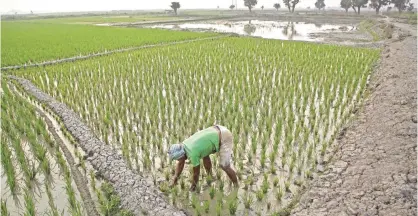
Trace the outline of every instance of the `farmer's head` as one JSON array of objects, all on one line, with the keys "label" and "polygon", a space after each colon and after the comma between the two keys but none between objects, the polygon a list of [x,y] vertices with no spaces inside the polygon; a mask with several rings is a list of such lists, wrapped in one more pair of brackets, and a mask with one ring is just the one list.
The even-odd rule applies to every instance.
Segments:
[{"label": "farmer's head", "polygon": [[169,149],[168,151],[169,157],[172,160],[177,160],[181,159],[185,156],[185,152],[184,149],[183,144],[172,144]]}]

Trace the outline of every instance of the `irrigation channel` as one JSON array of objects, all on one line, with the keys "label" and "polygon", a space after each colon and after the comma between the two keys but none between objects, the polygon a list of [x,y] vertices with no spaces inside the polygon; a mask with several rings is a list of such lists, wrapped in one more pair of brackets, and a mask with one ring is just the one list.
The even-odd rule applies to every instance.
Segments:
[{"label": "irrigation channel", "polygon": [[219,36],[213,37],[208,37],[195,39],[179,41],[163,43],[159,44],[144,45],[140,46],[125,48],[102,52],[87,55],[81,56],[75,56],[67,58],[59,59],[37,63],[21,65],[10,66],[2,67],[1,69],[2,71],[22,69],[32,67],[37,67],[50,65],[68,62],[71,62],[79,60],[90,59],[88,58],[103,56],[112,54],[117,53],[132,51],[142,49],[156,47],[172,45],[178,44],[187,43],[198,41],[209,40],[215,40],[221,38],[228,37],[231,35],[223,35]]},{"label": "irrigation channel", "polygon": [[[121,207],[131,211],[136,215],[149,214],[149,215],[178,216],[185,215],[185,213],[170,204],[164,197],[163,193],[158,190],[148,178],[132,171],[123,159],[119,152],[102,142],[94,135],[92,131],[78,116],[75,112],[70,109],[64,104],[59,102],[39,89],[28,80],[10,75],[10,78],[17,81],[29,95],[33,96],[37,100],[47,106],[54,113],[59,117],[65,127],[74,137],[79,144],[81,148],[86,154],[86,158],[94,169],[105,179],[110,182],[121,199]],[[51,128],[52,122],[45,113],[46,112],[38,108],[38,110],[45,119],[49,129],[53,134],[60,146],[64,145],[58,141],[58,134]],[[87,190],[79,189],[84,186],[76,184],[80,191],[83,201],[91,202],[91,197]],[[74,175],[77,180],[87,185],[86,181],[81,174],[77,176],[77,170]],[[93,209],[85,209],[92,215],[96,215],[97,211],[92,207]],[[74,163],[71,159],[71,155],[65,154],[70,164]],[[67,151],[63,148],[64,153]]]}]

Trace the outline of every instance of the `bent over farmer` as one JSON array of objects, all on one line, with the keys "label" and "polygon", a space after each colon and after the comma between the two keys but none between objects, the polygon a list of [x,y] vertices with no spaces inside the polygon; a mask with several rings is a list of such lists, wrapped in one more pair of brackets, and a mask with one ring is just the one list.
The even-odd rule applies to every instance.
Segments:
[{"label": "bent over farmer", "polygon": [[237,177],[235,172],[230,165],[233,145],[233,135],[225,126],[216,125],[197,132],[179,144],[174,144],[170,146],[168,153],[171,160],[178,160],[172,186],[177,184],[178,179],[183,170],[186,159],[188,159],[193,167],[193,181],[190,190],[194,191],[199,180],[200,168],[200,160],[203,159],[203,164],[208,175],[212,175],[212,164],[209,155],[214,153],[219,152],[220,166],[226,173],[235,186],[238,186]]}]

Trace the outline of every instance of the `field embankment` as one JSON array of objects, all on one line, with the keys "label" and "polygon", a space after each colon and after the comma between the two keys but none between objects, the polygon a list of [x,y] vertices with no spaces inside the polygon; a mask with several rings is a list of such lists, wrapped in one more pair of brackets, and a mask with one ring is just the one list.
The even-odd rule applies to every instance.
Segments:
[{"label": "field embankment", "polygon": [[417,105],[417,50],[416,29],[395,23],[395,26],[399,26],[406,30],[415,31],[414,36],[395,38],[386,42],[379,66],[374,72],[368,90],[370,94],[357,118],[350,127],[343,131],[344,133],[337,142],[339,147],[333,160],[325,172],[319,177],[311,182],[298,207],[293,211],[294,215],[415,215],[417,211],[417,163],[417,117],[416,113]]}]

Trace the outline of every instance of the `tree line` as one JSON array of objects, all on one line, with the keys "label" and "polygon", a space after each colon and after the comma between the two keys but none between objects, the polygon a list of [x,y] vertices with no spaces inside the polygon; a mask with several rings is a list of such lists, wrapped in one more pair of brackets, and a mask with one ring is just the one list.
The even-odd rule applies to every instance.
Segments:
[{"label": "tree line", "polygon": [[[414,9],[414,4],[409,1],[411,0],[370,0],[370,4],[368,0],[341,0],[340,7],[345,9],[346,13],[351,7],[355,13],[360,14],[361,8],[365,8],[369,7],[375,9],[377,15],[383,6],[389,6],[388,9],[389,11],[391,9],[390,4],[393,4],[393,7],[398,9],[399,13],[406,10],[411,11]],[[283,5],[287,8],[289,12],[293,13],[296,6],[301,0],[283,0]],[[244,6],[248,8],[251,13],[252,10],[258,2],[258,0],[244,0]],[[325,0],[317,0],[314,6],[320,10],[325,8]],[[180,7],[180,2],[171,2],[170,6],[174,11],[177,16],[177,11]],[[277,10],[281,8],[280,3],[276,3],[272,6]],[[235,8],[235,5],[229,5],[231,10]],[[260,7],[263,11],[264,5]]]}]

